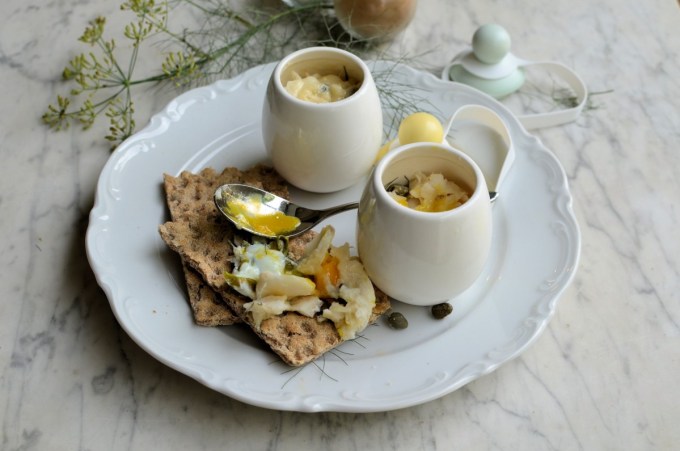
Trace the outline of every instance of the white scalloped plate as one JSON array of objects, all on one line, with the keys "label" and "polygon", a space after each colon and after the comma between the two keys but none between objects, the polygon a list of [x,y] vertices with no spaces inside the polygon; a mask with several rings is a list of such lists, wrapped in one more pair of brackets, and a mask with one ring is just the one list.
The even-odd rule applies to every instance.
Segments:
[{"label": "white scalloped plate", "polygon": [[[209,328],[194,326],[188,309],[179,258],[169,251],[158,235],[157,226],[168,219],[161,183],[163,173],[177,174],[183,170],[197,171],[209,165],[218,169],[228,166],[247,167],[266,159],[259,126],[265,86],[274,65],[256,67],[235,78],[190,91],[177,97],[142,130],[122,144],[111,156],[100,176],[86,239],[89,260],[120,324],[137,343],[158,360],[217,391],[247,403],[280,410],[369,412],[397,409],[436,399],[491,371],[521,353],[544,329],[555,309],[558,298],[573,277],[580,253],[580,237],[564,172],[558,161],[536,138],[527,134],[508,110],[489,97],[463,85],[446,82],[403,65],[376,63],[374,73],[390,71],[390,82],[413,87],[411,93],[423,100],[422,110],[436,111],[443,120],[464,104],[477,103],[493,109],[507,122],[517,151],[515,164],[494,207],[494,237],[489,263],[474,286],[454,301],[454,313],[443,320],[433,320],[427,309],[395,303],[394,308],[406,314],[410,327],[398,332],[381,323],[368,328],[360,339],[346,343],[314,363],[293,371],[279,362],[244,326]],[[362,185],[329,195],[314,195],[292,190],[293,199],[314,207],[358,200]],[[329,220],[337,228],[336,243],[354,242],[355,212],[346,212]]]}]

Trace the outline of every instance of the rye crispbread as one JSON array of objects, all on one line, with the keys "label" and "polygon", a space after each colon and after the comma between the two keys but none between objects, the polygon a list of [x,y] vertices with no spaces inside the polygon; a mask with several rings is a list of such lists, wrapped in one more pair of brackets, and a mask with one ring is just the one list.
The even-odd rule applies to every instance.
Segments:
[{"label": "rye crispbread", "polygon": [[[214,326],[229,325],[240,322],[240,318],[233,313],[219,295],[206,284],[198,273],[186,263],[182,261],[183,270],[185,279],[189,303],[192,311],[195,323],[204,326]],[[190,183],[190,179],[197,176],[189,173],[183,173],[178,178],[164,173],[164,188],[171,219],[176,222],[185,221],[189,213],[196,212],[200,215],[210,208],[210,204],[204,200],[205,196],[199,195],[198,189],[202,189],[203,184]],[[216,179],[214,171],[203,171],[207,173],[197,175],[205,181],[205,187],[214,184]],[[229,179],[230,172],[226,172],[224,178]]]},{"label": "rye crispbread", "polygon": [[[219,294],[233,312],[246,323],[289,365],[298,366],[313,360],[342,342],[340,337],[332,322],[310,318],[294,313],[287,313],[264,321],[259,330],[254,325],[252,319],[242,306],[251,300],[236,292],[226,282],[223,272],[234,270],[230,259],[233,254],[232,245],[236,229],[222,217],[214,206],[194,211],[183,206],[181,220],[168,222],[158,227],[162,237],[170,248],[179,253],[183,262],[195,270],[212,290]],[[184,173],[179,177],[184,185],[185,193],[194,192],[197,203],[207,195],[211,203],[214,190],[223,183],[244,183],[263,188],[287,198],[287,188],[280,176],[265,166],[258,166],[243,173],[231,167],[219,175],[210,169],[197,174]],[[289,256],[294,259],[300,259],[306,245],[314,236],[316,232],[308,232],[289,241]],[[389,300],[385,294],[376,289],[376,304],[371,321],[389,309]]]},{"label": "rye crispbread", "polygon": [[[262,165],[257,165],[246,171],[241,171],[236,168],[227,168],[219,174],[213,168],[207,168],[196,174],[185,171],[176,177],[164,173],[164,186],[168,208],[173,222],[179,222],[186,221],[189,216],[194,215],[218,214],[213,199],[213,194],[218,187],[227,183],[242,183],[260,187],[265,183],[268,190],[285,197],[289,194],[284,180],[269,167]],[[223,300],[221,296],[206,284],[201,276],[189,265],[182,261],[189,302],[196,324],[204,326],[211,326],[230,325],[241,321],[239,317],[233,313]]]}]

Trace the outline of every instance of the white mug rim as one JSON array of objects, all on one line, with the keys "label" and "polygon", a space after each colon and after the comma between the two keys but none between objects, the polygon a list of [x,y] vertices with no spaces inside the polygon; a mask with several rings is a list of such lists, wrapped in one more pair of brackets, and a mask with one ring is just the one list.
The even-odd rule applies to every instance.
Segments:
[{"label": "white mug rim", "polygon": [[[370,70],[366,64],[362,59],[350,52],[338,48],[314,46],[298,50],[286,56],[276,65],[273,75],[273,84],[275,89],[288,100],[299,106],[314,109],[328,109],[347,104],[360,95],[369,88],[367,82],[372,78]],[[313,52],[316,52],[346,57],[353,61],[362,71],[363,79],[357,91],[345,98],[333,102],[321,103],[316,103],[299,99],[288,92],[283,85],[281,79],[281,75],[284,69],[296,59]]]},{"label": "white mug rim", "polygon": [[[390,206],[395,208],[398,213],[423,220],[427,220],[440,221],[449,216],[455,216],[460,215],[473,206],[486,191],[483,174],[477,164],[466,154],[462,151],[448,144],[424,142],[418,142],[397,147],[384,156],[375,168],[372,177],[371,183],[373,183],[376,196],[380,196],[383,202]],[[425,147],[438,149],[445,153],[459,157],[473,169],[477,182],[471,196],[466,202],[459,206],[449,210],[438,212],[434,212],[420,211],[401,205],[389,195],[382,182],[382,175],[389,164],[397,157],[403,154],[412,152],[416,149]]]}]

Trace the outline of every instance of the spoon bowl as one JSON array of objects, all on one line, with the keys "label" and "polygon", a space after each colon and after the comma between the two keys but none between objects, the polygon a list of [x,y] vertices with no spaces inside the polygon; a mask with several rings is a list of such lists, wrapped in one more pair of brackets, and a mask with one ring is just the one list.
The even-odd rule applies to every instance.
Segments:
[{"label": "spoon bowl", "polygon": [[288,200],[269,192],[252,186],[241,184],[226,184],[217,188],[214,195],[214,202],[219,211],[238,228],[258,236],[269,238],[297,236],[312,228],[325,219],[336,214],[357,208],[359,203],[349,203],[327,209],[311,209],[300,206]]}]

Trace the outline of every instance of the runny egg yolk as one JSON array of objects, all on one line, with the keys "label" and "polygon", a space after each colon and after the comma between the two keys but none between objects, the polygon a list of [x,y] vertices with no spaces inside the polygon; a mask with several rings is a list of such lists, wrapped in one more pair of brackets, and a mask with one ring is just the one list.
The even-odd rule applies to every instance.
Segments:
[{"label": "runny egg yolk", "polygon": [[269,211],[263,212],[259,201],[255,199],[239,200],[241,199],[228,200],[227,207],[232,216],[237,220],[239,228],[246,228],[261,234],[271,236],[277,236],[295,230],[301,222],[299,218],[293,216],[289,216],[280,211],[270,212]]},{"label": "runny egg yolk", "polygon": [[337,290],[340,276],[338,267],[339,259],[329,254],[326,255],[320,266],[318,271],[314,276],[317,291],[320,297],[332,297],[333,292]]}]

